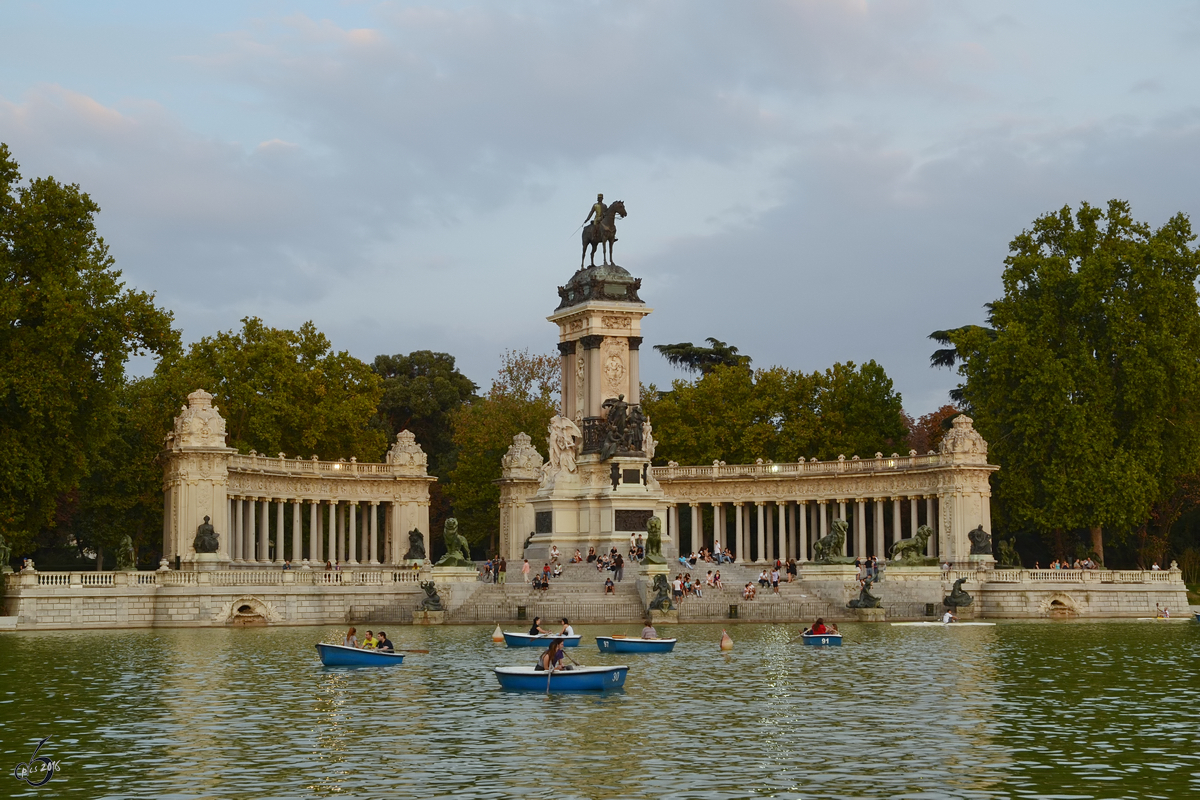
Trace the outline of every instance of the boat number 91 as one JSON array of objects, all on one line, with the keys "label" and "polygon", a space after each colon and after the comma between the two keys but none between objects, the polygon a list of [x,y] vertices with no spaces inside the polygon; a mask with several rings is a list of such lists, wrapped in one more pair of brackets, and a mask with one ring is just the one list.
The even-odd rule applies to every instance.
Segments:
[{"label": "boat number 91", "polygon": [[614,672],[611,676],[611,680],[615,682],[617,681],[619,677],[619,673],[618,672]]}]

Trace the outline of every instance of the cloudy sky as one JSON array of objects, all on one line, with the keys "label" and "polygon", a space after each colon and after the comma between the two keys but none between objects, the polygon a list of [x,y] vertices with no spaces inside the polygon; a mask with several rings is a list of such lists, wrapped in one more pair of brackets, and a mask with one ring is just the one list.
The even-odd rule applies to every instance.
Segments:
[{"label": "cloudy sky", "polygon": [[[876,359],[886,368],[916,416],[940,406],[954,376],[928,367],[930,330],[983,320],[982,304],[996,297],[1008,241],[1038,215],[1071,203],[1128,199],[1136,216],[1157,226],[1178,210],[1196,217],[1200,157],[1200,7],[1196,3],[696,2],[281,3],[6,2],[0,5],[0,140],[9,144],[25,173],[79,183],[102,207],[99,225],[130,285],[156,292],[190,342],[256,314],[278,328],[313,320],[339,348],[364,358],[425,348],[451,352],[474,381],[487,385],[505,348],[553,349],[555,290],[579,265],[578,227],[598,190],[627,204],[615,259],[644,280],[642,296],[657,310],[644,325],[647,344],[720,337],[753,357],[756,364],[815,370],[839,361]],[[679,374],[648,352],[642,379],[662,383]]]}]

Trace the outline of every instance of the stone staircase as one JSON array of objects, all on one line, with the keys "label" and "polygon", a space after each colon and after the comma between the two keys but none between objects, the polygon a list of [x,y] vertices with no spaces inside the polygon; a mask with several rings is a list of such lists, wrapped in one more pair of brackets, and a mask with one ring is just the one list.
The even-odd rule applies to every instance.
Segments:
[{"label": "stone staircase", "polygon": [[593,564],[563,564],[563,576],[550,579],[550,589],[536,590],[524,581],[518,567],[515,573],[510,567],[504,584],[482,583],[463,606],[448,614],[450,621],[461,623],[477,623],[530,621],[537,615],[550,622],[565,616],[576,622],[636,622],[645,616],[644,606],[637,588],[640,571],[637,565],[626,565],[622,582],[615,582],[615,595],[604,594],[604,580],[614,573],[598,571]]}]

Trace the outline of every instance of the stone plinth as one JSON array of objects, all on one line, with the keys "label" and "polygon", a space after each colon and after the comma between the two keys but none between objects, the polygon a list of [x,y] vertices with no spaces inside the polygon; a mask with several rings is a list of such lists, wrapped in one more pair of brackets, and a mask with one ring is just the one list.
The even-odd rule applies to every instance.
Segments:
[{"label": "stone plinth", "polygon": [[858,622],[884,622],[886,617],[886,610],[883,608],[861,608],[852,610]]},{"label": "stone plinth", "polygon": [[804,581],[847,581],[856,582],[858,578],[858,568],[852,564],[818,564],[804,563],[799,570],[799,578]]},{"label": "stone plinth", "polygon": [[196,553],[189,565],[192,571],[211,571],[228,569],[229,559],[223,557],[218,553]]},{"label": "stone plinth", "polygon": [[883,582],[920,581],[943,581],[943,570],[937,566],[912,566],[896,563],[889,563],[883,572]]},{"label": "stone plinth", "polygon": [[442,625],[445,621],[445,611],[430,611],[414,610],[412,613],[412,620],[414,625]]},{"label": "stone plinth", "polygon": [[472,582],[478,580],[478,570],[473,567],[441,567],[433,566],[430,571],[432,580],[439,585],[450,583]]},{"label": "stone plinth", "polygon": [[652,625],[663,624],[679,624],[679,612],[676,610],[665,611],[657,610],[652,610],[649,612]]}]

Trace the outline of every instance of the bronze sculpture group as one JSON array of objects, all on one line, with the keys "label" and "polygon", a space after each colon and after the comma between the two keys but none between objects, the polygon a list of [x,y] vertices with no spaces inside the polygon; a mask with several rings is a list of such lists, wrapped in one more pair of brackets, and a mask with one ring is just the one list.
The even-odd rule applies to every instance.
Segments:
[{"label": "bronze sculpture group", "polygon": [[608,206],[603,201],[603,194],[599,194],[586,219],[582,235],[581,269],[583,269],[588,246],[592,247],[591,258],[591,267],[595,267],[594,259],[597,246],[601,246],[603,265],[614,264],[612,253],[613,245],[616,240],[615,220],[617,216],[624,218],[627,214],[623,202],[619,200]]}]

